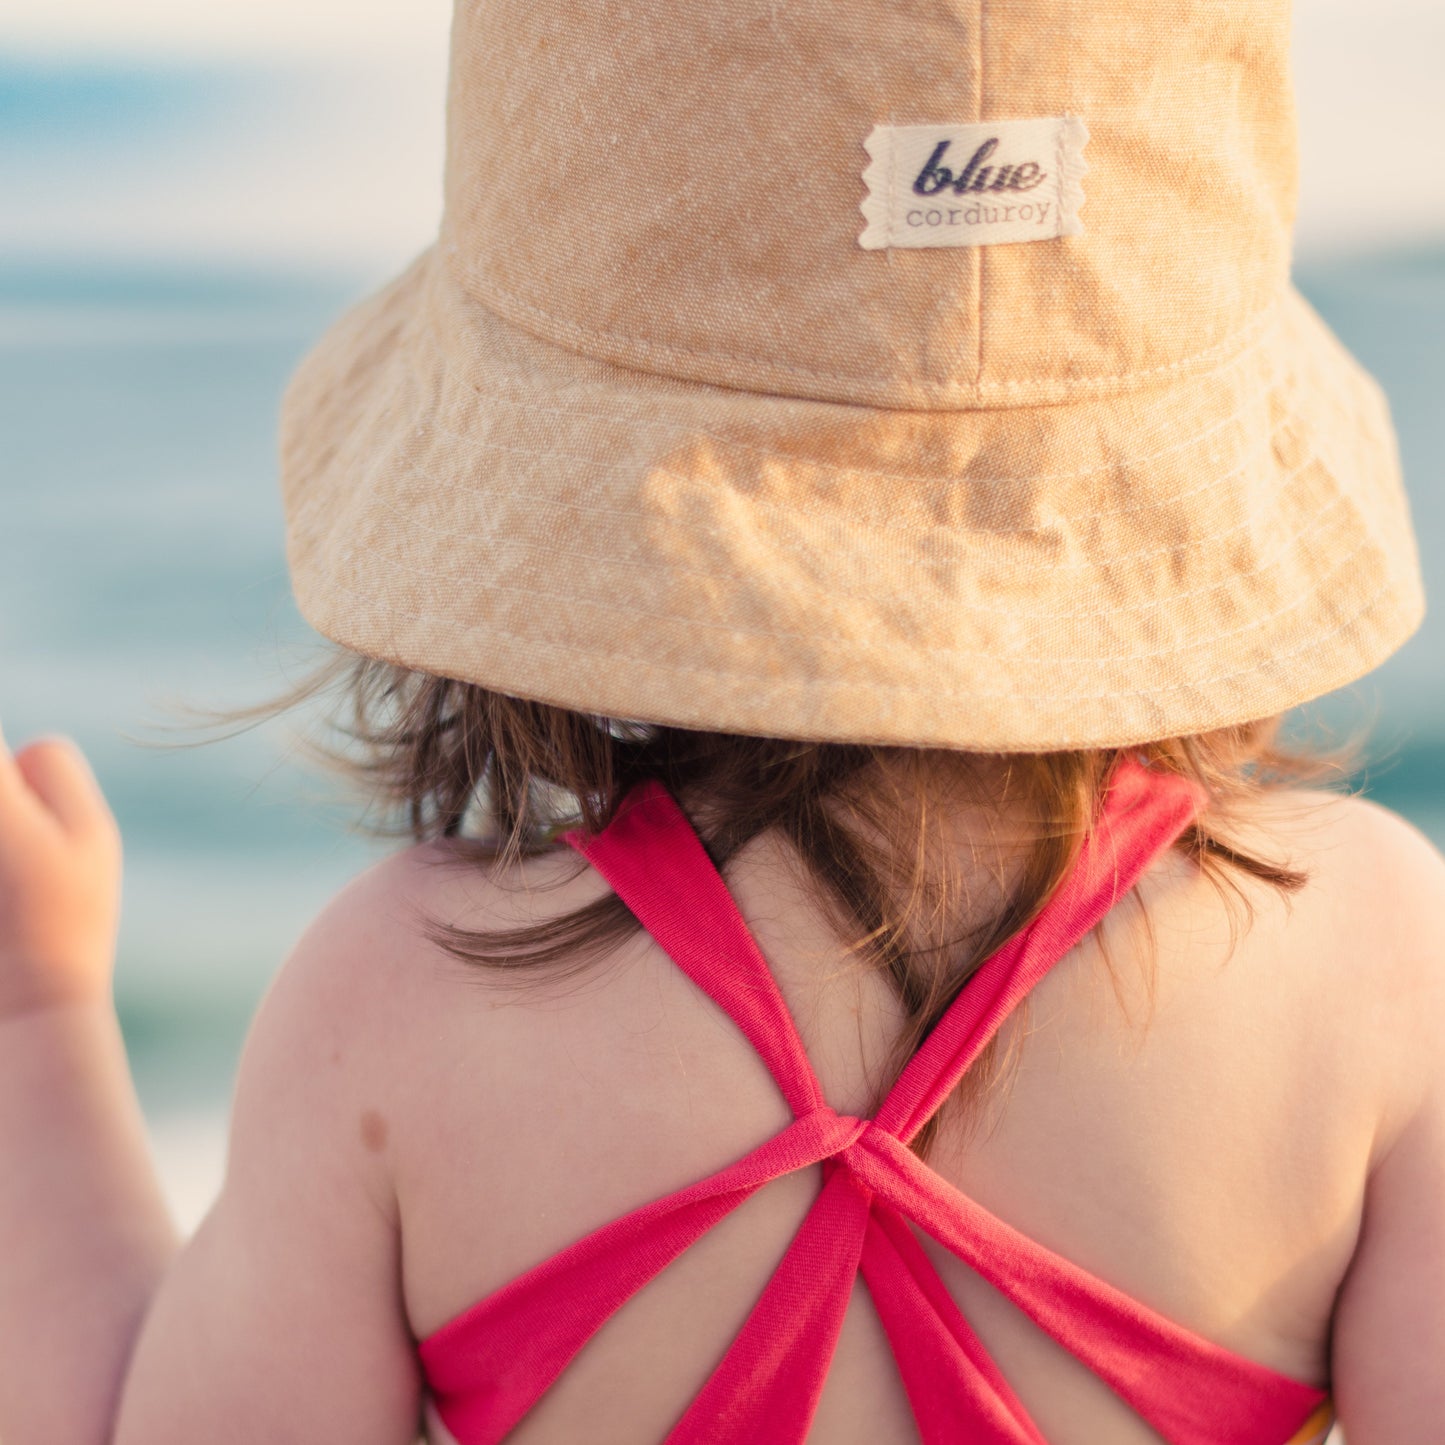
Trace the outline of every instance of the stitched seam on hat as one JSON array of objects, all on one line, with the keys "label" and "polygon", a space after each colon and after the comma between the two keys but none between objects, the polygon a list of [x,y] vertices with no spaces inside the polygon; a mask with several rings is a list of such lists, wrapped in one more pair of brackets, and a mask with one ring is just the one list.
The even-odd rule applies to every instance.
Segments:
[{"label": "stitched seam on hat", "polygon": [[[1148,606],[1163,606],[1216,590],[1242,577],[1256,578],[1283,564],[1292,550],[1324,530],[1324,523],[1347,498],[1341,491],[1330,505],[1314,513],[1310,526],[1285,538],[1272,556],[1247,572],[1233,572],[1210,586],[1181,593],[1150,596]],[[1090,607],[1077,614],[1021,613],[1015,607],[997,608],[969,605],[968,611],[1035,621],[1074,620],[1081,616],[1097,616],[1131,609]],[[1223,532],[1168,548],[1106,559],[1109,567],[1176,553],[1188,547],[1209,544],[1248,529],[1247,522]],[[656,559],[621,557],[614,553],[592,554],[569,550],[564,554],[568,561],[601,563],[609,567],[657,571]],[[761,639],[776,638],[811,639],[813,633],[772,629],[764,631],[742,629],[732,624],[712,622],[702,619],[687,619],[687,625]],[[388,564],[415,576],[427,576],[450,583],[462,583],[477,580],[468,573],[442,573],[434,568],[416,568],[394,558]],[[575,597],[575,593],[555,593],[532,587],[518,587],[503,583],[485,582],[487,588],[558,600]],[[468,534],[428,526],[409,513],[403,518],[406,528],[449,540]],[[649,615],[679,620],[669,614],[640,614],[635,607],[589,601],[586,605],[633,615]],[[1101,570],[1099,562],[1050,564],[1049,572]],[[701,577],[716,581],[715,571],[675,566],[671,570],[680,577]],[[393,516],[403,519],[401,510],[382,497],[378,502]],[[922,649],[931,655],[951,655],[965,649]],[[1287,477],[1291,480],[1319,459],[1312,457]],[[1026,560],[1013,566],[1035,567],[1039,564]],[[800,552],[810,550],[792,543],[788,549]],[[1266,615],[1262,622],[1267,622],[1279,613]],[[1058,659],[1083,662],[1092,659]],[[1224,632],[1220,638],[1238,635]]]},{"label": "stitched seam on hat", "polygon": [[[1143,370],[1060,379],[1048,378],[1004,379],[961,385],[953,379],[926,377],[923,382],[953,394],[1015,392],[1028,388],[1066,389],[1070,393],[1101,389],[1115,382],[1145,383],[1150,379],[1203,368],[1214,358],[1244,348],[1256,332],[1264,328],[1281,309],[1278,296],[1237,331],[1212,346],[1184,358]],[[500,287],[493,286],[485,298],[469,291],[465,292],[473,301],[497,312],[505,320],[514,320],[498,302],[508,303],[581,340],[620,341],[660,357],[698,358],[759,364],[781,372],[828,381],[877,382],[876,374],[827,371],[784,362],[774,358],[714,349],[677,347],[633,334],[602,328],[586,328],[560,317]],[[681,380],[694,379],[659,370],[650,374]],[[633,360],[609,363],[644,371]],[[733,384],[725,389],[757,393],[754,388]],[[606,360],[578,347],[578,353],[595,360]],[[900,409],[883,405],[880,410]],[[552,341],[545,333],[541,339]]]},{"label": "stitched seam on hat", "polygon": [[[549,406],[527,397],[489,390],[483,400],[498,401],[531,414],[603,421],[634,431],[662,433],[679,442],[710,441],[789,466],[817,469],[833,476],[927,485],[946,483],[975,486],[1037,484],[1081,478],[1124,466],[1136,467],[1175,456],[1250,415],[1248,409],[1232,412],[1211,426],[1155,452],[1135,456],[1126,454],[1088,467],[1052,472],[1023,471],[1012,475],[971,475],[966,472],[902,473],[841,464],[807,456],[802,453],[776,450],[677,421],[662,421],[649,418],[619,418],[605,411]],[[476,438],[431,424],[428,430],[452,439],[476,443]],[[537,455],[575,455],[540,447]],[[1296,413],[1289,413],[1285,421],[1301,420]],[[1281,431],[1284,421],[1271,431],[1271,438]]]},{"label": "stitched seam on hat", "polygon": [[[1281,434],[1302,421],[1296,413],[1287,413],[1265,438],[1237,466],[1221,474],[1213,474],[1191,488],[1146,502],[1094,512],[1070,512],[1070,521],[1095,521],[1177,506],[1244,473],[1274,447]],[[563,451],[553,448],[528,448],[490,440],[479,442],[474,437],[433,426],[427,434],[480,447],[483,453],[500,453],[577,462],[615,472],[629,465],[626,458],[601,459],[584,453]],[[969,487],[977,483],[1003,484],[1052,480],[1049,476],[1033,476],[976,478],[965,475],[950,477],[896,478],[902,480],[941,482]],[[609,507],[587,503],[573,504],[576,509],[589,515],[643,518],[652,514],[641,508]],[[936,532],[943,529],[939,523],[908,524],[892,519],[869,524],[872,531],[902,532]],[[1057,529],[1042,526],[1006,529],[978,528],[971,535],[990,538],[1035,535]],[[699,482],[695,476],[655,464],[645,464],[646,475],[684,482]],[[752,511],[796,517],[798,511],[782,503],[752,499],[749,504]],[[431,482],[441,481],[414,464],[407,464],[407,472]],[[1141,459],[1122,458],[1119,467],[1138,467]],[[1068,476],[1109,469],[1115,464],[1107,464]],[[812,462],[808,465],[828,470],[825,463]],[[1286,481],[1297,474],[1297,470],[1285,474]]]},{"label": "stitched seam on hat", "polygon": [[[1134,469],[1167,456],[1174,456],[1248,415],[1242,411],[1181,444],[1140,458],[1127,456],[1076,471],[1049,473],[1021,473],[1015,476],[975,476],[964,472],[949,474],[908,474],[879,472],[840,466],[794,454],[770,452],[738,441],[735,446],[769,460],[821,472],[831,479],[856,478],[932,485],[981,486],[1035,485],[1078,478],[1116,469]],[[614,470],[630,465],[627,458],[600,459],[589,454],[548,447],[529,448],[490,440],[480,443],[476,437],[431,424],[426,430],[427,434],[510,455],[552,457],[566,461],[580,461]],[[1210,478],[1189,490],[1170,494],[1152,505],[1162,505],[1191,498],[1238,474],[1242,466]],[[1294,412],[1285,414],[1260,445],[1259,452],[1271,447],[1286,430],[1303,419]],[[640,464],[649,476],[698,481],[694,475],[646,462]],[[562,408],[531,407],[529,403],[508,398],[497,397],[510,405],[545,415],[575,416]],[[1071,513],[1076,517],[1094,519],[1133,513],[1137,506],[1090,513]],[[679,427],[682,441],[696,437],[726,443],[729,439],[703,432],[689,433]],[[781,503],[755,504],[781,510]],[[1250,452],[1249,462],[1259,453]]]},{"label": "stitched seam on hat", "polygon": [[[1352,615],[1324,634],[1316,635],[1286,652],[1272,652],[1262,664],[1170,687],[1023,697],[1017,690],[989,693],[967,690],[965,697],[989,700],[1013,699],[1033,703],[1063,703],[1123,697],[1149,698],[1208,687],[1244,677],[1318,647],[1352,627],[1392,589],[1387,581]],[[415,612],[406,614],[413,620],[441,622],[464,635],[479,634],[507,637],[533,651],[557,652],[573,660],[585,657],[658,666],[656,655],[646,656],[592,647],[580,648],[523,635],[489,622],[462,624],[436,613]],[[1070,662],[1088,665],[1161,656],[1180,656],[1181,649],[1176,645],[1159,653],[1117,658],[1058,659],[1053,657],[1031,658],[1017,654],[980,653],[972,649],[921,649],[927,655],[968,655],[984,661],[1025,662],[1044,668]],[[750,685],[758,683],[777,685],[777,675],[695,666],[670,661],[662,666],[670,673],[698,674],[715,680],[729,679]],[[869,691],[937,698],[937,690],[877,681],[866,684]],[[342,595],[374,605],[375,596],[333,581],[330,585]],[[624,611],[634,617],[641,615],[635,609],[590,602],[579,604],[591,610]],[[1315,595],[1309,592],[1288,607],[1263,618],[1263,624],[1276,620]],[[1207,637],[1188,644],[1191,651],[1214,646],[1223,637]],[[573,593],[542,594],[578,605],[579,600]],[[1345,561],[1353,561],[1367,545],[1364,541]]]},{"label": "stitched seam on hat", "polygon": [[[533,393],[507,395],[494,386],[484,390],[463,376],[462,384],[485,400],[497,400],[544,415],[597,418],[636,430],[660,431],[688,440],[700,438],[717,442],[772,460],[823,468],[834,474],[925,484],[946,480],[966,481],[970,485],[1015,484],[1020,481],[1045,482],[1073,479],[1111,469],[1116,463],[1107,461],[1087,468],[1043,473],[1030,472],[1012,476],[947,478],[935,473],[904,473],[843,466],[769,448],[684,423],[641,417],[620,420],[609,412],[612,402],[599,398],[597,411],[579,406],[556,407],[534,400]],[[1158,451],[1124,459],[1129,465],[1141,465],[1173,455],[1209,437],[1248,414],[1244,409],[1232,413],[1202,431]],[[1272,364],[1269,376],[1260,378],[1260,387],[1268,392],[1284,391],[1299,385],[1293,372],[1283,379]],[[1232,368],[1254,357],[1255,353],[1242,352],[1211,375],[1220,379]],[[447,373],[457,370],[450,354],[435,344],[433,349]],[[843,406],[847,404],[800,399],[824,407]],[[462,440],[472,440],[440,428],[443,434]]]},{"label": "stitched seam on hat", "polygon": [[[974,297],[975,347],[973,384],[976,389],[982,389],[983,366],[983,318],[984,252],[987,248],[982,245],[970,248],[974,253]],[[975,120],[981,124],[984,118],[984,51],[986,43],[986,0],[978,0],[977,14],[978,28],[978,42],[973,51],[975,90]]]}]

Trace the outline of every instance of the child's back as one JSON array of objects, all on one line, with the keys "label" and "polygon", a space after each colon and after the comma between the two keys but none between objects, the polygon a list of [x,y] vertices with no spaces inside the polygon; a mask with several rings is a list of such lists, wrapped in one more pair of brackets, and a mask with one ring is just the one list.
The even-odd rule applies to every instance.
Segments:
[{"label": "child's back", "polygon": [[[1442,1342],[1411,1333],[1410,1291],[1440,1284],[1445,1230],[1419,1175],[1443,1167],[1445,1136],[1419,1109],[1443,1094],[1435,1041],[1445,1020],[1445,952],[1434,924],[1445,894],[1441,863],[1404,825],[1370,805],[1291,794],[1269,802],[1259,828],[1264,852],[1308,869],[1312,881],[1287,905],[1263,885],[1245,888],[1256,917],[1231,947],[1231,912],[1215,887],[1175,854],[1158,862],[1141,885],[1150,931],[1126,902],[1103,929],[1109,962],[1087,941],[1045,978],[1002,1034],[1018,1061],[971,1118],[946,1110],[930,1166],[1009,1224],[1207,1339],[1301,1381],[1330,1386],[1351,1411],[1352,1445],[1415,1438],[1444,1403],[1428,1362]],[[294,1148],[328,1161],[317,1180],[362,1178],[364,1209],[396,1210],[405,1316],[419,1338],[608,1220],[716,1171],[785,1127],[791,1116],[751,1046],[645,934],[575,980],[507,979],[467,969],[424,941],[418,916],[488,927],[557,917],[606,889],[563,857],[534,859],[503,885],[473,866],[438,867],[448,845],[416,847],[372,870],[342,895],[303,943],[267,1006],[243,1079],[235,1170],[241,1195],[266,1192],[245,1171],[292,1173]],[[615,1315],[509,1438],[525,1442],[660,1440],[704,1382],[755,1302],[819,1188],[816,1168],[781,1179],[741,1206]],[[760,839],[726,870],[730,887],[781,988],[830,1103],[842,1113],[869,1114],[899,1010],[886,983],[850,964],[777,844]],[[1111,1392],[942,1249],[929,1247],[943,1278],[1051,1445],[1159,1440]],[[916,1439],[909,1405],[866,1290],[857,1286],[811,1438],[834,1445]]]}]

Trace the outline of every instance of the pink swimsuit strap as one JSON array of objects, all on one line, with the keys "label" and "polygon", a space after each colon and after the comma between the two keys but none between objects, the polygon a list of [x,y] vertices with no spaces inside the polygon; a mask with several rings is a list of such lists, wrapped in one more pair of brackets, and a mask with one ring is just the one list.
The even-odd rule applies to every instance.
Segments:
[{"label": "pink swimsuit strap", "polygon": [[931,1170],[908,1146],[1023,997],[1116,903],[1191,820],[1198,805],[1192,786],[1129,761],[1120,767],[1072,872],[1039,915],[980,968],[904,1070],[872,1120],[841,1115],[828,1106],[772,974],[686,817],[660,785],[642,784],[601,835],[569,837],[682,970],[729,1015],[768,1066],[795,1117],[791,1125],[724,1170],[599,1228],[459,1315],[421,1343],[420,1354],[436,1417],[459,1445],[497,1445],[608,1318],[702,1235],[769,1181],[822,1163],[823,1187],[757,1303],[716,1369],[669,1434],[667,1445],[802,1445],[813,1418],[855,1281],[861,1272],[892,1347],[924,1445],[1047,1445],[947,1291],[910,1226],[917,1226],[979,1274],[1089,1368],[1172,1445],[1276,1445],[1311,1439],[1329,1416],[1325,1394],[1198,1337],[1009,1227]]}]

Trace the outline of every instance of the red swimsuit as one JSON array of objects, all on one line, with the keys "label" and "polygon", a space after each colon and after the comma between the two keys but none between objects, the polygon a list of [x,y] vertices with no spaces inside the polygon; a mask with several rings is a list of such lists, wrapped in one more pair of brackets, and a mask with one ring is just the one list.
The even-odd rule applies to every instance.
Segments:
[{"label": "red swimsuit", "polygon": [[936,1274],[910,1226],[924,1230],[1003,1294],[1103,1380],[1171,1445],[1299,1445],[1323,1439],[1332,1417],[1326,1395],[1187,1331],[1015,1231],[937,1175],[908,1148],[1018,1002],[1104,915],[1187,824],[1196,806],[1190,786],[1131,763],[1121,768],[1075,869],[1042,913],[980,969],[910,1062],[873,1120],[839,1115],[827,1105],[774,978],[686,818],[662,787],[638,788],[608,829],[594,838],[569,837],[682,970],[731,1017],[764,1060],[796,1118],[789,1127],[723,1171],[596,1230],[447,1323],[420,1345],[435,1438],[463,1445],[497,1445],[612,1313],[727,1214],[773,1178],[822,1163],[823,1187],[742,1330],[667,1438],[667,1445],[802,1445],[818,1402],[854,1282],[860,1271],[889,1338],[924,1445],[1047,1445]]}]

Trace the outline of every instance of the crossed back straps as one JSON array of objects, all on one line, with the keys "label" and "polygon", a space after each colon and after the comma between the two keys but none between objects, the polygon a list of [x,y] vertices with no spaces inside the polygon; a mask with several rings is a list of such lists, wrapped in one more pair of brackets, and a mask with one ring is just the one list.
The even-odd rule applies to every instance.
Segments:
[{"label": "crossed back straps", "polygon": [[1128,760],[1120,766],[1072,871],[1041,912],[978,970],[900,1075],[873,1119],[841,1115],[828,1105],[771,971],[685,815],[660,784],[639,786],[602,834],[567,838],[607,880],[669,957],[730,1017],[764,1061],[794,1115],[794,1123],[727,1168],[600,1228],[491,1295],[422,1342],[420,1351],[436,1417],[459,1445],[493,1445],[503,1439],[607,1319],[704,1233],[764,1185],[792,1171],[823,1164],[823,1187],[747,1320],[711,1376],[669,1434],[666,1445],[802,1445],[816,1409],[856,1278],[862,1275],[891,1345],[924,1445],[1047,1445],[950,1295],[913,1232],[922,1229],[1002,1293],[1106,1383],[1172,1445],[1277,1445],[1323,1437],[1330,1411],[1325,1394],[1196,1336],[1017,1232],[932,1171],[908,1147],[1028,991],[1094,927],[1191,820],[1199,804],[1191,785]]}]

